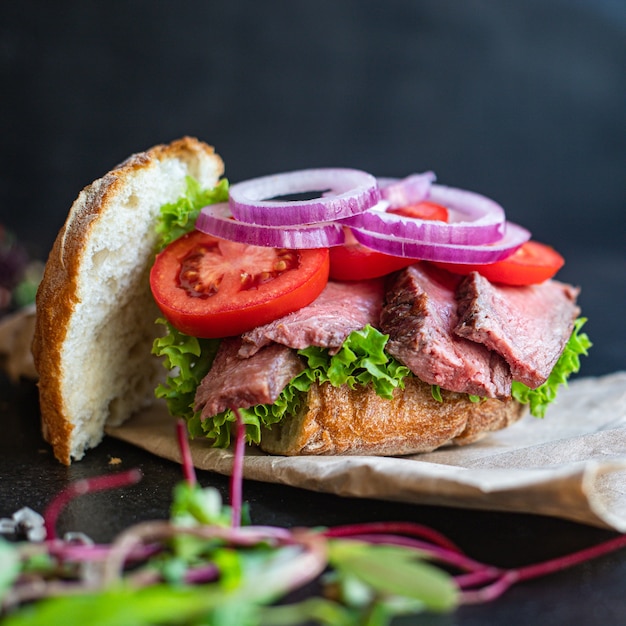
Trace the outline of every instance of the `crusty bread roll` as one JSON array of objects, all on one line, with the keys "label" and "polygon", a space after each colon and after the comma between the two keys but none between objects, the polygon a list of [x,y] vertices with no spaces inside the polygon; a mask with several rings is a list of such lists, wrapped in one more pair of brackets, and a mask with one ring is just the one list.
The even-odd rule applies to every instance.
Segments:
[{"label": "crusty bread roll", "polygon": [[213,187],[223,172],[223,163],[210,146],[187,137],[166,145],[160,145],[131,157],[81,192],[71,208],[69,215],[53,246],[37,296],[37,317],[33,353],[38,374],[43,435],[53,448],[55,456],[64,464],[82,458],[86,450],[101,442],[105,423],[117,425],[154,398],[155,383],[164,371],[156,358],[151,356],[152,341],[159,331],[155,321],[159,314],[150,292],[148,277],[156,246],[155,219],[162,205],[177,200],[186,190],[186,176],[191,175],[207,188]]},{"label": "crusty bread roll", "polygon": [[394,389],[394,400],[381,399],[371,388],[334,387],[329,384],[312,385],[300,414],[262,431],[260,448],[272,455],[404,455],[428,452],[447,444],[463,445],[474,442],[489,433],[506,427],[521,417],[526,407],[514,400],[485,399],[478,402],[471,402],[467,395],[441,390],[443,402],[433,399],[430,385],[416,378],[406,378],[404,390]]},{"label": "crusty bread roll", "polygon": [[[189,137],[136,154],[80,192],[54,244],[37,297],[37,312],[33,354],[38,372],[43,433],[60,462],[69,464],[101,441],[105,425],[119,425],[134,412],[154,401],[154,388],[165,371],[150,351],[159,329],[154,320],[160,316],[150,292],[148,275],[156,249],[155,219],[162,205],[176,200],[185,192],[187,174],[196,178],[205,189],[214,186],[223,172],[223,163],[210,146]],[[466,395],[443,392],[444,403],[433,400],[429,385],[410,377],[404,391],[397,390],[393,401],[380,398],[371,390],[312,385],[302,413],[263,432],[261,448],[272,454],[358,454],[401,455],[429,451],[449,443],[470,443],[490,431],[506,427],[521,416],[522,408],[516,401],[487,400],[473,404]]]}]

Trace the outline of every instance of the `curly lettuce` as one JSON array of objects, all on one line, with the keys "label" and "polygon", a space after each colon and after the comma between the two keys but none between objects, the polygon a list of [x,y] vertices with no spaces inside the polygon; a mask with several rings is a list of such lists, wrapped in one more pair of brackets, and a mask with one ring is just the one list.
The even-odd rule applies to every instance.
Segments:
[{"label": "curly lettuce", "polygon": [[[370,385],[380,397],[390,399],[395,388],[404,388],[404,379],[411,374],[408,368],[385,352],[388,336],[369,326],[350,334],[339,351],[332,356],[327,349],[312,346],[297,352],[306,361],[306,368],[285,387],[273,404],[262,404],[239,410],[246,428],[246,437],[249,442],[259,443],[263,426],[268,428],[302,409],[310,385],[327,382],[336,387],[347,385],[353,388]],[[155,340],[152,353],[164,358],[164,366],[172,372],[165,382],[160,384],[155,391],[156,397],[165,399],[170,413],[186,420],[190,434],[195,437],[204,437],[212,441],[214,447],[229,447],[231,440],[231,425],[236,419],[229,409],[205,420],[194,409],[195,391],[203,377],[208,373],[219,344],[219,340],[198,339],[181,333],[164,320],[157,320],[167,326],[168,334]],[[555,401],[559,387],[567,384],[568,377],[580,370],[580,355],[586,355],[592,344],[587,335],[580,331],[587,319],[579,318],[575,323],[571,337],[547,381],[535,390],[515,381],[512,386],[512,395],[520,402],[528,405],[532,416],[544,417],[548,406]],[[441,395],[432,390],[434,397],[441,399]],[[480,401],[479,397],[471,396],[471,401]]]},{"label": "curly lettuce", "polygon": [[[262,427],[268,427],[295,413],[301,408],[308,390],[313,383],[329,383],[337,387],[345,384],[353,388],[370,385],[378,395],[384,398],[391,398],[394,388],[404,388],[404,378],[410,374],[409,370],[392,357],[386,354],[384,350],[388,337],[369,325],[361,330],[352,332],[336,354],[331,355],[327,349],[312,346],[297,352],[306,363],[306,368],[287,385],[273,404],[258,405],[239,411],[246,426],[246,434],[248,441],[256,443],[260,441]],[[190,435],[207,437],[217,447],[227,447],[230,443],[231,423],[235,421],[235,415],[229,409],[205,420],[193,407],[196,387],[209,369],[217,348],[217,340],[200,340],[183,334],[161,320],[168,328],[168,334],[154,341],[153,354],[165,357],[164,364],[166,368],[173,369],[172,375],[156,389],[157,397],[166,399],[169,412],[186,419]]]},{"label": "curly lettuce", "polygon": [[152,353],[163,358],[163,366],[168,370],[169,374],[165,382],[159,384],[155,390],[155,397],[165,400],[171,416],[180,417],[188,421],[192,419],[195,413],[193,407],[196,389],[211,367],[216,352],[219,345],[219,340],[211,339],[199,339],[180,332],[164,319],[158,318],[155,323],[166,325],[167,332],[164,336],[156,338],[153,343]]},{"label": "curly lettuce", "polygon": [[[327,382],[336,387],[346,384],[352,388],[371,385],[379,396],[391,399],[394,388],[404,388],[404,378],[412,374],[407,368],[384,351],[388,336],[368,325],[364,329],[351,333],[337,354],[330,355],[327,349],[312,346],[298,352],[307,364],[306,369],[288,384],[273,404],[259,405],[239,411],[245,424],[247,441],[259,443],[263,426],[270,426],[299,411],[311,384]],[[164,358],[163,364],[171,375],[155,389],[155,397],[165,399],[170,414],[186,419],[191,436],[203,436],[213,441],[215,447],[227,447],[230,443],[230,425],[236,418],[230,409],[208,419],[202,419],[200,413],[194,410],[194,400],[197,387],[210,368],[220,340],[197,339],[182,333],[161,318],[157,323],[165,324],[168,330],[164,336],[156,339],[153,346],[153,354]],[[222,179],[213,189],[202,189],[198,181],[187,176],[185,193],[175,202],[162,205],[155,229],[159,236],[158,249],[162,249],[194,228],[197,217],[204,206],[228,200],[228,180]],[[537,417],[544,417],[548,406],[556,399],[558,389],[566,384],[570,375],[580,370],[580,355],[585,355],[592,344],[586,334],[579,331],[587,319],[579,317],[564,351],[546,382],[535,390],[517,381],[512,383],[512,396],[520,402],[529,405],[530,413]],[[434,384],[431,388],[434,399],[442,401],[441,390]],[[470,394],[469,399],[474,403],[482,399]]]},{"label": "curly lettuce", "polygon": [[208,189],[202,189],[199,182],[191,176],[186,176],[186,192],[176,201],[162,206],[156,224],[156,231],[159,236],[158,249],[162,249],[175,240],[194,229],[196,220],[202,208],[208,205],[228,201],[228,179],[221,179],[215,187]]},{"label": "curly lettuce", "polygon": [[[511,396],[523,404],[528,404],[530,413],[532,416],[543,418],[549,405],[556,400],[557,394],[560,387],[567,384],[568,378],[573,374],[578,372],[580,368],[580,355],[587,355],[588,351],[592,344],[587,335],[579,331],[588,319],[579,317],[575,322],[573,331],[563,352],[545,383],[535,389],[530,388],[519,381],[512,381]],[[441,388],[437,385],[431,385],[431,392],[433,399],[443,403]],[[479,396],[468,394],[468,399],[472,402],[479,402],[483,399]]]},{"label": "curly lettuce", "polygon": [[[175,328],[164,319],[157,319],[155,323],[166,325],[166,333],[154,341],[152,353],[163,358],[163,365],[170,373],[165,382],[158,385],[155,391],[155,396],[165,400],[169,411],[172,415],[189,420],[194,416],[193,405],[196,388],[210,368],[219,344],[218,340],[200,339],[186,335]],[[154,228],[158,236],[157,250],[161,250],[175,240],[194,229],[197,217],[204,206],[228,200],[228,179],[221,179],[214,188],[203,189],[195,178],[187,175],[185,193],[174,202],[162,205]]]},{"label": "curly lettuce", "polygon": [[543,418],[549,405],[555,401],[559,388],[563,385],[567,385],[568,378],[573,374],[578,372],[580,368],[580,355],[588,355],[588,350],[592,344],[587,334],[580,331],[588,319],[580,317],[576,320],[573,331],[564,350],[546,382],[535,389],[532,389],[517,381],[512,382],[512,396],[523,404],[528,404],[532,416]]}]

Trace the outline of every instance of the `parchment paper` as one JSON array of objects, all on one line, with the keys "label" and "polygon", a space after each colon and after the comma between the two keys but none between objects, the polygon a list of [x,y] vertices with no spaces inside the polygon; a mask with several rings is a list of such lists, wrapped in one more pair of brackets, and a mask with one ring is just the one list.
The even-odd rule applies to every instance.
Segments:
[{"label": "parchment paper", "polygon": [[[345,496],[374,498],[416,503],[547,515],[626,532],[626,371],[602,377],[577,379],[559,393],[557,404],[552,405],[544,420],[527,416],[512,426],[466,447],[450,447],[426,454],[397,458],[357,456],[347,457],[272,457],[251,446],[247,449],[243,475],[249,479],[278,483]],[[171,460],[180,462],[172,418],[163,404],[155,404],[119,427],[106,429],[108,434]],[[25,354],[17,354],[28,344],[27,331],[13,318],[0,323],[0,354],[4,352],[12,376],[32,375],[32,363]],[[191,444],[194,463],[198,468],[229,474],[232,466],[232,451],[214,449],[204,440],[193,440]],[[31,312],[23,315],[25,326],[32,324]]]},{"label": "parchment paper", "polygon": [[[626,371],[603,377],[578,379],[560,393],[558,402],[543,420],[528,416],[508,429],[491,435],[479,442],[465,447],[453,447],[426,454],[399,458],[357,456],[349,457],[272,457],[251,446],[247,452],[244,467],[245,478],[283,484],[345,496],[374,498],[415,503],[530,513],[554,516],[626,532]],[[172,420],[163,406],[156,406],[137,415],[120,427],[107,429],[108,434],[175,461],[180,461]],[[199,468],[230,474],[232,462],[232,451],[215,449],[203,440],[194,440],[191,445],[194,464]]]}]

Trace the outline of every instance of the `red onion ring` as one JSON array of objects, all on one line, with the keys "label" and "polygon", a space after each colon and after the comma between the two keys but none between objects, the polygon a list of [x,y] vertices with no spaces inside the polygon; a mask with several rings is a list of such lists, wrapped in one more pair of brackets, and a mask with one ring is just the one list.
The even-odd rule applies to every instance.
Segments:
[{"label": "red onion ring", "polygon": [[[450,221],[423,220],[385,212],[385,202],[380,202],[377,206],[358,215],[341,220],[346,225],[382,235],[390,235],[421,243],[464,245],[478,245],[495,243],[502,239],[505,229],[505,212],[499,204],[487,197],[470,191],[439,185],[431,185],[426,195],[422,198],[442,205],[449,209]],[[383,188],[380,193],[385,193]]]},{"label": "red onion ring", "polygon": [[[361,213],[376,204],[380,198],[380,191],[375,177],[363,171],[351,169],[325,169],[302,170],[256,178],[230,186],[229,204],[233,215],[238,221],[265,226],[289,226],[333,221]],[[314,199],[299,201],[280,201],[267,199],[284,195],[328,190],[332,193]]]},{"label": "red onion ring", "polygon": [[391,235],[386,236],[359,228],[351,228],[352,233],[357,241],[367,247],[386,254],[415,259],[453,263],[474,264],[489,264],[503,259],[509,256],[530,238],[530,232],[514,223],[507,222],[505,235],[499,242],[489,245],[471,245],[435,244],[398,237]]},{"label": "red onion ring", "polygon": [[398,208],[417,203],[426,199],[431,189],[431,185],[436,179],[434,172],[430,171],[420,174],[414,174],[400,180],[392,178],[379,178],[378,182],[381,192],[381,198],[389,203],[389,207],[394,208]]},{"label": "red onion ring", "polygon": [[279,248],[299,249],[332,247],[343,244],[345,240],[343,228],[338,222],[330,222],[308,225],[275,227],[257,225],[233,220],[228,203],[218,203],[202,208],[196,222],[196,228],[203,232],[223,239],[251,245]]}]

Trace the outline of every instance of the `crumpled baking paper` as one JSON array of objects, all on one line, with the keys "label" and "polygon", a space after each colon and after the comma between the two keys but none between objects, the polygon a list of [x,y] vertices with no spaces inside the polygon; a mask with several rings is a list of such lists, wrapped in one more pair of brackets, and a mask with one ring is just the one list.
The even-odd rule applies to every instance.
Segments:
[{"label": "crumpled baking paper", "polygon": [[[252,446],[247,449],[244,465],[244,478],[284,484],[344,496],[382,499],[412,503],[547,515],[605,528],[626,532],[626,371],[596,378],[578,378],[560,391],[557,402],[550,407],[545,418],[539,419],[528,415],[507,429],[489,435],[480,441],[465,447],[446,447],[430,453],[399,458],[360,456],[328,457],[289,457],[269,456]],[[158,403],[134,416],[122,426],[106,428],[109,435],[176,462],[181,461],[175,433],[175,422],[163,404]],[[206,440],[196,439],[191,442],[192,457],[196,468],[230,474],[233,458],[232,451],[212,448]],[[0,354],[8,346],[17,351],[19,342],[7,340],[7,322],[0,324]],[[26,364],[25,376],[33,374],[27,357],[13,354],[11,376],[19,375],[17,363]],[[16,318],[11,318],[10,333],[18,332]],[[28,315],[24,315],[25,324],[33,321]]]},{"label": "crumpled baking paper", "polygon": [[[626,371],[602,377],[577,379],[560,392],[558,401],[543,420],[527,416],[514,425],[469,446],[444,448],[431,453],[397,458],[362,456],[336,457],[280,457],[267,455],[252,446],[247,450],[243,475],[249,479],[278,483],[345,496],[373,498],[414,503],[549,515],[626,532]],[[136,415],[120,427],[107,429],[108,434],[143,448],[162,457],[179,462],[180,456],[174,432],[174,421],[161,404]],[[193,462],[199,468],[229,474],[233,459],[232,451],[212,448],[206,440],[191,441]]]}]

